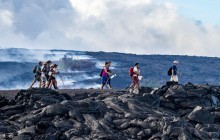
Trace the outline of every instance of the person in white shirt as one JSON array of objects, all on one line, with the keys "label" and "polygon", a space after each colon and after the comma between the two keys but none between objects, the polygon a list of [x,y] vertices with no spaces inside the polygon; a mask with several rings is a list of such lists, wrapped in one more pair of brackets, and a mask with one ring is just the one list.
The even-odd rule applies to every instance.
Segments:
[{"label": "person in white shirt", "polygon": [[46,62],[42,64],[44,65],[41,66],[41,87],[43,87],[43,89],[46,85],[46,80],[47,82],[46,75],[46,67],[47,63]]},{"label": "person in white shirt", "polygon": [[139,81],[138,76],[140,76],[140,74],[139,63],[135,63],[135,66],[133,68],[132,83],[133,84],[129,87],[133,87],[133,93],[138,94],[139,92]]}]

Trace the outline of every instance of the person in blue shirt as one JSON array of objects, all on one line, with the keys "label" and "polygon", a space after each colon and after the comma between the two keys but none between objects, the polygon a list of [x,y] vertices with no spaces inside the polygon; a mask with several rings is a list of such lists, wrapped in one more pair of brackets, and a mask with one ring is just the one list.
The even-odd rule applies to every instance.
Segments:
[{"label": "person in blue shirt", "polygon": [[170,81],[173,81],[178,82],[178,76],[177,69],[177,65],[179,62],[175,60],[174,62],[173,60],[173,65],[171,66],[172,72],[171,76]]}]

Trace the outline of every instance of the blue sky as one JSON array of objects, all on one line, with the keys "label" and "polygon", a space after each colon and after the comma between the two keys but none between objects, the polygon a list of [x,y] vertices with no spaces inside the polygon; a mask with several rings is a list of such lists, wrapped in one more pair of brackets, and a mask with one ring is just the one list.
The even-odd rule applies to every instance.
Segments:
[{"label": "blue sky", "polygon": [[219,16],[220,8],[220,0],[169,0],[169,1],[174,3],[177,5],[178,11],[181,14],[185,16],[194,20],[200,20],[200,21],[216,25],[220,25],[220,14]]}]

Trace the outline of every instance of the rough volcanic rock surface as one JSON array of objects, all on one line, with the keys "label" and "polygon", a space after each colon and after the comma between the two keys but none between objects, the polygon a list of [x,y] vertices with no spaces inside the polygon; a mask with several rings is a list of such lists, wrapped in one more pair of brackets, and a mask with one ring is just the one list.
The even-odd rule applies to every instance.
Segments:
[{"label": "rough volcanic rock surface", "polygon": [[162,139],[167,140],[173,140],[177,139],[181,140],[204,139],[220,139],[220,87],[216,86],[187,84],[186,86],[178,85],[164,86],[156,90],[148,88],[142,88],[139,95],[130,94],[125,90],[113,90],[104,92],[99,90],[72,90],[70,94],[55,91],[46,89],[38,89],[22,90],[17,93],[14,99],[8,99],[0,95],[0,139],[11,140],[74,140],[93,139],[114,140],[141,139],[158,140]]}]

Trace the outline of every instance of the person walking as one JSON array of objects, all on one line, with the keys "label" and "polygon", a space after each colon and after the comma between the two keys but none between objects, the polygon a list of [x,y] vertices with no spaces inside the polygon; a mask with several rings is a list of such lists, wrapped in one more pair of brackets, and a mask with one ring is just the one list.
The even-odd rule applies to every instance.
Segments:
[{"label": "person walking", "polygon": [[108,76],[108,85],[110,88],[108,89],[111,89],[112,88],[111,83],[112,71],[110,70],[111,62],[112,61],[108,61],[108,65],[107,69],[108,67],[107,72],[111,74],[109,75]]},{"label": "person walking", "polygon": [[129,72],[132,80],[132,84],[130,86],[130,93],[140,94],[139,93],[139,81],[138,76],[140,76],[140,74],[139,63],[135,63],[134,67],[130,68]]},{"label": "person walking", "polygon": [[50,84],[50,81],[52,80],[49,80],[50,76],[49,77],[50,67],[52,65],[52,61],[49,60],[45,63],[47,63],[45,67],[46,69],[46,75],[45,73],[46,79],[46,88],[48,88]]},{"label": "person walking", "polygon": [[41,87],[44,88],[46,87],[47,78],[46,77],[47,72],[46,68],[47,64],[45,61],[41,67]]},{"label": "person walking", "polygon": [[103,89],[106,84],[108,85],[106,86],[110,89],[111,89],[110,80],[110,76],[112,75],[110,70],[109,69],[110,65],[111,67],[111,62],[105,62],[105,66],[103,67],[101,75],[102,75],[102,81],[100,89]]},{"label": "person walking", "polygon": [[34,79],[29,88],[32,88],[34,84],[38,81],[39,83],[39,89],[41,86],[41,67],[43,63],[41,61],[38,63],[39,64],[35,66],[33,71],[34,73]]},{"label": "person walking", "polygon": [[53,65],[52,63],[49,74],[50,78],[49,79],[50,83],[49,88],[51,89],[53,84],[54,88],[54,89],[58,89],[56,77],[56,74],[59,74],[59,72],[57,68],[58,65],[56,64]]},{"label": "person walking", "polygon": [[173,60],[173,64],[170,69],[171,69],[171,74],[170,81],[178,82],[178,76],[177,69],[177,65],[179,62],[175,60],[174,62]]}]

